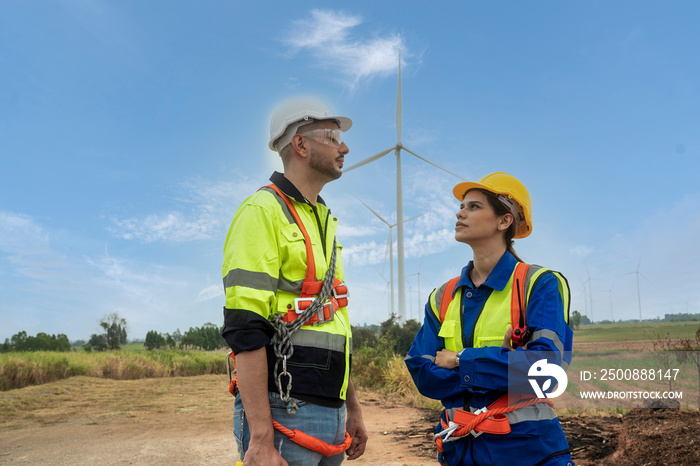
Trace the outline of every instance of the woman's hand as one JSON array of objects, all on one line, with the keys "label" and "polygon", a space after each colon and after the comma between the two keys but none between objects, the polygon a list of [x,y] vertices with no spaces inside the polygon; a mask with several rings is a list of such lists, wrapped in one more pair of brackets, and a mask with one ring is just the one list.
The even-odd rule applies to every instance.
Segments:
[{"label": "woman's hand", "polygon": [[[508,327],[505,333],[504,338],[502,345],[502,347],[510,350],[511,351],[515,351],[515,350],[512,346],[511,342],[513,331],[512,326],[508,326]],[[527,348],[527,344],[521,348],[526,349]]]},{"label": "woman's hand", "polygon": [[452,369],[458,367],[457,360],[457,353],[446,349],[441,349],[443,350],[438,351],[435,358],[435,364],[442,368],[448,369]]}]

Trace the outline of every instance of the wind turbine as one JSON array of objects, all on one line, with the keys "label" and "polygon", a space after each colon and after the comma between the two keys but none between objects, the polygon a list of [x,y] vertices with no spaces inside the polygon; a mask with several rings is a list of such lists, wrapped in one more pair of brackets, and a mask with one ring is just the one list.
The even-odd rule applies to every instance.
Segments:
[{"label": "wind turbine", "polygon": [[614,285],[611,285],[609,289],[607,290],[605,290],[609,293],[610,305],[610,310],[611,320],[614,324],[613,305],[613,298],[614,294],[612,290]]},{"label": "wind turbine", "polygon": [[592,290],[592,286],[590,274],[588,268],[586,268],[588,278],[587,283],[588,283],[588,287],[590,303],[591,323],[593,323],[594,322],[593,317],[593,309]]},{"label": "wind turbine", "polygon": [[[398,221],[396,224],[391,224],[357,196],[355,196],[358,200],[361,203],[381,221],[389,227],[388,238],[387,243],[389,248],[390,258],[390,269],[391,299],[391,315],[394,315],[395,311],[394,300],[394,272],[393,263],[394,265],[393,256],[393,239],[392,228],[398,225]],[[405,223],[426,214],[422,213],[423,214],[416,215],[404,220],[403,223]]]},{"label": "wind turbine", "polygon": [[425,157],[420,155],[403,145],[402,140],[402,103],[401,70],[401,53],[399,48],[398,81],[396,111],[396,127],[397,141],[395,145],[363,160],[343,170],[348,172],[375,161],[394,151],[396,158],[396,180],[397,244],[398,280],[399,322],[405,321],[405,313],[406,309],[405,300],[405,267],[404,263],[405,255],[404,251],[403,210],[403,205],[401,159],[401,151],[404,150],[419,159],[437,168],[462,180],[465,179],[449,169],[445,168]]},{"label": "wind turbine", "polygon": [[639,277],[640,273],[639,270],[641,262],[641,258],[640,257],[636,271],[630,272],[622,275],[630,275],[635,274],[636,276],[637,290],[638,297],[639,315],[639,321],[641,324],[642,320],[642,316],[641,299],[640,290]]}]

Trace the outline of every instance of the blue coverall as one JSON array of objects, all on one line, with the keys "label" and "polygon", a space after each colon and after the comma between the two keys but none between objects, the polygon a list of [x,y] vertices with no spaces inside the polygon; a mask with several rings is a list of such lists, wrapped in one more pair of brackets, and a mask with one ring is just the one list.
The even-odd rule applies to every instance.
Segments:
[{"label": "blue coverall", "polygon": [[[462,293],[463,312],[462,326],[466,347],[460,356],[459,367],[445,370],[434,363],[435,354],[445,347],[443,339],[438,336],[440,324],[431,307],[430,302],[426,305],[424,323],[416,336],[405,362],[419,391],[427,397],[440,400],[445,408],[476,409],[486,407],[509,390],[508,362],[515,357],[527,361],[529,356],[540,354],[554,355],[554,363],[561,365],[564,360],[566,365],[570,362],[573,333],[565,319],[557,278],[552,273],[545,273],[534,285],[527,308],[526,323],[537,338],[530,341],[525,350],[518,348],[516,353],[510,354],[510,349],[499,347],[469,348],[475,323],[487,299],[494,290],[502,291],[508,283],[517,263],[513,255],[506,252],[483,284],[475,288],[469,277],[473,261],[463,268],[454,293]],[[572,465],[568,443],[557,417],[549,419],[528,420],[511,424],[512,431],[508,434],[495,434],[483,433],[477,437],[468,435],[456,441],[444,442],[444,451],[437,457],[444,465],[507,465],[520,466],[543,465]],[[436,432],[443,430],[438,423]]]}]

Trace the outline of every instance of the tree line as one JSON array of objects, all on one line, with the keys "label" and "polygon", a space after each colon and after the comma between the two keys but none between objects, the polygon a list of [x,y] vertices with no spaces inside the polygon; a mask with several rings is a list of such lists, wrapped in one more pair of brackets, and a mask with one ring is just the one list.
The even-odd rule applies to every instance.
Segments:
[{"label": "tree line", "polygon": [[34,336],[28,335],[26,331],[20,331],[9,339],[6,338],[4,343],[0,347],[0,352],[4,353],[18,351],[56,351],[60,352],[71,351],[72,348],[67,336],[65,334],[51,335],[41,332]]},{"label": "tree line", "polygon": [[[207,323],[200,327],[190,327],[179,339],[168,334],[162,334],[154,330],[148,332],[143,346],[148,350],[181,348],[182,349],[200,349],[209,351],[228,347],[228,345],[221,335],[224,327],[219,327],[211,323]],[[178,337],[180,332],[177,331]]]},{"label": "tree line", "polygon": [[[87,342],[81,340],[72,345],[65,334],[51,335],[41,332],[34,336],[28,335],[26,331],[21,331],[6,340],[0,347],[0,352],[49,351],[71,351],[73,346],[81,346],[84,351],[89,352],[95,351],[120,350],[121,346],[127,343],[127,321],[115,312],[103,316],[99,321],[99,326],[103,332],[92,334]],[[213,350],[227,347],[227,343],[221,336],[223,329],[209,322],[200,327],[192,327],[183,334],[177,329],[172,335],[167,333],[162,334],[154,330],[148,332],[143,346],[148,350],[163,349],[192,349]]]}]

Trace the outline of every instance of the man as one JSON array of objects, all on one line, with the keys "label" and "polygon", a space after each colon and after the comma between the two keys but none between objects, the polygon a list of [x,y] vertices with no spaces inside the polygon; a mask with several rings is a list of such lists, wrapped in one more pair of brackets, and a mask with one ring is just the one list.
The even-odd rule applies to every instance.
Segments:
[{"label": "man", "polygon": [[[358,400],[350,377],[351,339],[343,265],[335,235],[338,223],[319,194],[325,184],[340,177],[347,148],[341,134],[352,126],[351,119],[336,116],[326,103],[313,97],[287,101],[279,106],[272,118],[269,147],[280,154],[285,173],[275,172],[270,179],[273,184],[248,197],[237,210],[227,236],[224,251],[223,275],[226,294],[224,337],[235,354],[239,395],[235,399],[234,430],[240,454],[246,465],[337,465],[344,460],[343,450],[351,461],[364,453],[367,437]],[[339,453],[325,455],[290,441],[289,437],[273,427],[273,419],[287,429],[297,429],[329,445],[342,445],[347,430],[352,442]],[[292,345],[285,345],[289,332]]]}]

